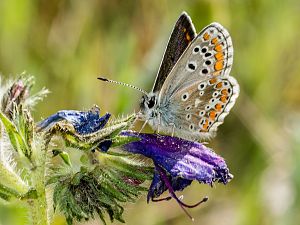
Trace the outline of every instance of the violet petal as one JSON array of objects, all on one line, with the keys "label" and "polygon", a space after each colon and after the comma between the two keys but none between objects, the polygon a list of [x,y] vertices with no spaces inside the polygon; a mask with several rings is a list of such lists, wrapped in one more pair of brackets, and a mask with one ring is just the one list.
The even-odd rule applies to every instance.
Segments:
[{"label": "violet petal", "polygon": [[[155,198],[157,198],[163,193],[167,190],[167,187],[161,178],[156,168],[155,170],[152,182],[149,189],[147,197],[147,202],[154,199]],[[178,177],[173,177],[169,175],[167,175],[168,179],[169,179],[174,191],[181,191],[185,188],[191,184],[192,180],[182,179],[184,178]]]},{"label": "violet petal", "polygon": [[137,137],[141,139],[140,141],[132,142],[123,146],[124,149],[129,152],[141,154],[152,159],[155,164],[159,165],[163,168],[173,177],[180,177],[189,180],[196,180],[202,183],[206,183],[210,184],[216,181],[226,184],[232,177],[223,158],[219,156],[209,148],[200,143],[186,140],[175,137],[158,135],[156,134],[140,134],[130,131],[123,131],[122,135]]},{"label": "violet petal", "polygon": [[50,116],[44,120],[38,123],[38,125],[37,125],[39,129],[44,129],[55,124],[55,123],[60,121],[62,120],[66,120],[72,124],[77,132],[80,134],[88,134],[97,131],[101,129],[105,126],[109,119],[111,115],[108,113],[101,117],[99,116],[100,111],[98,107],[94,107],[90,110],[85,112],[86,111],[68,110],[64,110],[57,112],[57,113]]}]

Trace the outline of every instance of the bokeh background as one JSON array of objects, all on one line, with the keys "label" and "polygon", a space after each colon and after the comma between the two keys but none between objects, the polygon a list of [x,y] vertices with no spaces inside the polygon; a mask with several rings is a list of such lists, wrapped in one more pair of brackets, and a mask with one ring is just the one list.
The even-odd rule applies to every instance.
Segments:
[{"label": "bokeh background", "polygon": [[[212,21],[218,21],[228,29],[232,37],[235,53],[232,74],[240,82],[241,92],[235,107],[219,129],[217,137],[210,141],[209,145],[225,158],[235,178],[226,186],[220,184],[213,188],[195,182],[182,193],[186,202],[191,203],[207,195],[211,198],[207,203],[190,211],[195,218],[194,224],[225,225],[300,225],[300,86],[300,2],[296,0],[210,0],[150,0],[146,1],[130,0],[87,0],[0,0],[0,71],[4,77],[12,77],[24,71],[36,76],[36,91],[44,86],[51,90],[51,94],[36,107],[34,114],[36,121],[62,109],[88,109],[94,104],[99,105],[103,113],[107,111],[116,115],[129,113],[137,109],[141,94],[128,88],[102,83],[96,79],[98,75],[104,75],[109,78],[133,84],[147,90],[151,88],[173,25],[182,11],[188,11],[198,32]],[[179,225],[192,223],[174,201],[146,204],[145,195],[135,204],[126,205],[125,219],[129,225]],[[26,212],[16,206],[0,206],[0,224],[26,224]],[[56,215],[53,224],[58,225],[66,224],[62,215]],[[101,224],[97,220],[82,224]]]}]

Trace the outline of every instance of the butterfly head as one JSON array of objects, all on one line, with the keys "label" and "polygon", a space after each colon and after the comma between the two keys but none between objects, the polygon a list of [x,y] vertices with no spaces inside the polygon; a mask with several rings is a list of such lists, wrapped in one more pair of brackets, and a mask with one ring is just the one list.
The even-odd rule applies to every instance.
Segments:
[{"label": "butterfly head", "polygon": [[144,119],[148,120],[157,116],[157,94],[152,92],[146,95],[142,96],[140,104],[140,109],[143,116],[144,117],[145,117]]}]

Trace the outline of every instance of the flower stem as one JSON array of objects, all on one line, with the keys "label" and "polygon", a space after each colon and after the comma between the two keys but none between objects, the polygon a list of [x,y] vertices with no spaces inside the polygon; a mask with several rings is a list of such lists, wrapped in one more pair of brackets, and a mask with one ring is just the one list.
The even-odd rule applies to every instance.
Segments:
[{"label": "flower stem", "polygon": [[46,192],[45,189],[45,175],[46,157],[46,153],[45,149],[39,149],[39,151],[35,151],[36,154],[34,155],[35,159],[36,165],[32,170],[32,174],[31,174],[34,187],[37,193],[37,198],[35,199],[31,199],[27,200],[27,202],[30,208],[31,216],[31,224],[36,225],[45,225],[49,224],[47,210]]}]

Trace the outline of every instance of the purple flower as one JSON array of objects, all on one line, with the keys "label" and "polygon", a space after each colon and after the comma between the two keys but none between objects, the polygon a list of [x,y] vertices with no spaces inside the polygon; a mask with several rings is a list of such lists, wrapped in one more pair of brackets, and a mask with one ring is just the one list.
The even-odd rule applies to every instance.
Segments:
[{"label": "purple flower", "polygon": [[66,120],[72,124],[77,132],[80,134],[89,134],[97,131],[101,129],[105,126],[109,119],[111,115],[108,113],[101,117],[99,116],[100,111],[98,107],[94,106],[91,110],[84,112],[86,111],[68,110],[63,110],[56,113],[50,116],[44,120],[38,123],[37,127],[41,130],[53,125],[58,122],[62,120]]},{"label": "purple flower", "polygon": [[[231,175],[223,158],[219,156],[207,147],[200,143],[181,139],[176,137],[167,136],[163,136],[155,134],[141,134],[130,131],[125,131],[120,133],[125,136],[131,136],[140,138],[139,141],[132,142],[123,146],[123,149],[129,152],[134,153],[141,154],[153,160],[155,167],[154,177],[148,193],[147,200],[149,203],[150,197],[152,201],[168,200],[172,197],[176,200],[189,217],[192,218],[185,209],[185,207],[192,208],[206,201],[209,198],[204,198],[199,202],[193,205],[188,205],[184,203],[175,195],[175,191],[180,191],[189,185],[190,185],[193,180],[197,180],[198,182],[212,185],[215,182],[220,182],[224,184],[228,183],[233,176]],[[168,190],[171,196],[160,200],[154,199],[161,195],[165,190]]]},{"label": "purple flower", "polygon": [[[173,198],[177,201],[186,214],[192,219],[185,208],[193,208],[208,200],[207,196],[194,205],[188,205],[182,202],[175,194],[176,191],[181,191],[192,183],[193,180],[197,180],[198,182],[212,185],[215,181],[225,184],[229,182],[232,177],[223,158],[219,156],[207,147],[200,143],[169,136],[163,136],[155,134],[143,134],[131,131],[123,131],[118,135],[136,138],[140,140],[128,143],[122,146],[123,149],[129,152],[143,155],[153,160],[155,168],[152,182],[148,192],[147,201],[156,201],[169,200]],[[75,127],[76,132],[83,135],[98,131],[104,127],[110,117],[109,112],[102,117],[99,116],[99,109],[95,107],[86,112],[82,111],[66,110],[60,111],[37,124],[39,129],[44,129],[62,120],[66,120]],[[115,139],[106,139],[98,144],[98,149],[105,152],[113,145]],[[158,199],[167,189],[171,195],[169,197]],[[131,180],[127,182],[135,182]]]}]

